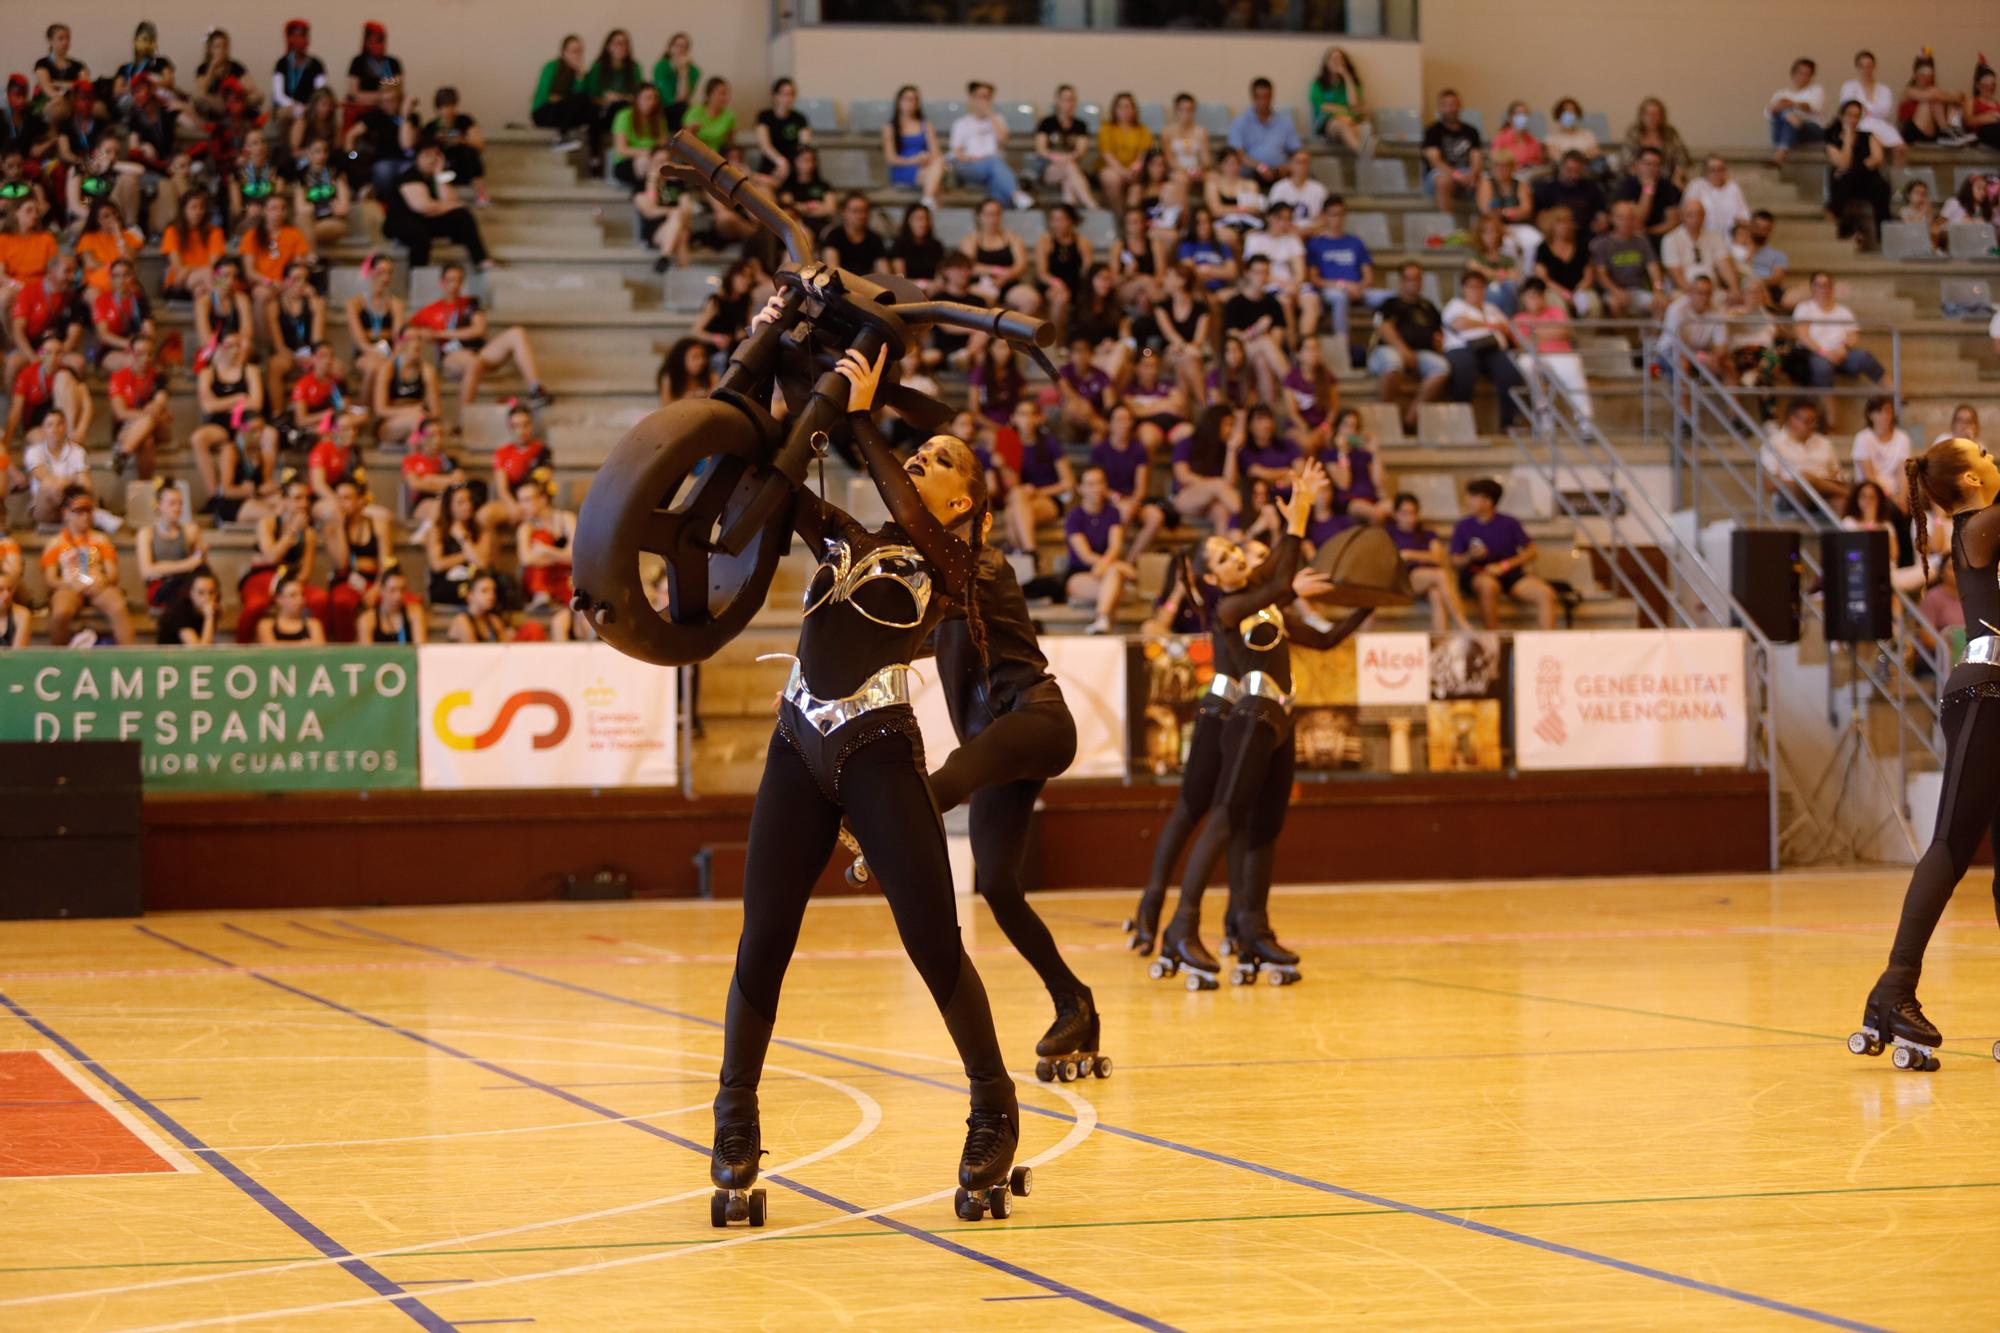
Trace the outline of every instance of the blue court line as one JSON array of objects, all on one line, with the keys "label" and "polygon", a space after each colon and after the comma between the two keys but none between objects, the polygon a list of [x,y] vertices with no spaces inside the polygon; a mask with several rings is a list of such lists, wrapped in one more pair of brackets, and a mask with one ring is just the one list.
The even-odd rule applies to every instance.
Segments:
[{"label": "blue court line", "polygon": [[[632,1120],[613,1109],[456,1048],[441,1041],[319,995],[247,967],[240,974],[469,1063],[489,1073],[537,1089],[563,1101],[707,1157],[711,1148],[643,1121]],[[1172,1326],[1058,1280],[969,1248],[943,1236],[882,1214],[864,1219],[981,1264],[1155,1333],[1181,1333]],[[763,1178],[840,1211],[860,1215],[865,1209],[778,1174]],[[217,965],[235,970],[242,965],[138,924],[137,931]]]},{"label": "blue court line", "polygon": [[[1804,1306],[1732,1288],[1482,1222],[1377,1195],[1099,1121],[1096,1130],[1386,1210],[1395,1211],[1562,1256],[1855,1333],[1890,1333],[1884,1328]],[[723,1026],[717,1020],[500,964],[494,970],[588,996],[713,1028]],[[774,1044],[962,1094],[962,1085],[892,1068],[794,1040],[774,1038]],[[455,951],[410,940],[343,920],[338,923],[344,928],[417,950],[470,962],[484,961]],[[1074,1115],[1024,1103],[1021,1110],[1072,1123]]]},{"label": "blue court line", "polygon": [[980,1298],[984,1301],[993,1303],[1055,1299],[1051,1295],[1035,1294],[1033,1295],[1007,1296],[992,1296]]},{"label": "blue court line", "polygon": [[454,1326],[367,1262],[359,1259],[288,1204],[141,1095],[69,1040],[5,993],[0,993],[0,1005],[60,1048],[76,1062],[96,1075],[190,1151],[198,1154],[224,1178],[320,1252],[378,1294],[394,1298],[389,1302],[421,1327],[436,1333],[451,1333]]},{"label": "blue court line", "polygon": [[222,928],[256,941],[279,949],[290,950],[293,946],[278,940],[249,930],[233,923],[223,922]]}]

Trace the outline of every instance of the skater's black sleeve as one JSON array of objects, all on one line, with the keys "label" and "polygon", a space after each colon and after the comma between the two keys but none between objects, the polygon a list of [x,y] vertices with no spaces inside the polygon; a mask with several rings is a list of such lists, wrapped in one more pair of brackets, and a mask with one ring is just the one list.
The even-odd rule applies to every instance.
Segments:
[{"label": "skater's black sleeve", "polygon": [[860,411],[849,415],[850,426],[870,473],[892,517],[933,568],[947,596],[961,605],[970,594],[975,574],[973,555],[968,544],[950,532],[930,513],[914,483],[868,414]]},{"label": "skater's black sleeve", "polygon": [[1968,518],[1959,530],[1959,540],[1969,564],[1981,568],[1991,566],[2000,555],[2000,503],[1982,509]]},{"label": "skater's black sleeve", "polygon": [[1332,649],[1361,628],[1371,613],[1373,608],[1360,608],[1336,623],[1326,620],[1308,607],[1301,605],[1287,611],[1288,630],[1293,643],[1301,647],[1318,650]]},{"label": "skater's black sleeve", "polygon": [[1269,606],[1276,605],[1291,592],[1291,582],[1297,571],[1301,548],[1301,538],[1287,532],[1274,549],[1271,558],[1252,575],[1252,580],[1242,588],[1222,596],[1217,608],[1217,621],[1232,630],[1244,620]]}]

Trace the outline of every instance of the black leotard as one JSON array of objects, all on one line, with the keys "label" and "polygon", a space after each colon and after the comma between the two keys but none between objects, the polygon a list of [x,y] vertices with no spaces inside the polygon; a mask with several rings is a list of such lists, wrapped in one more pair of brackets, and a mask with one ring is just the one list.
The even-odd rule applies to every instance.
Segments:
[{"label": "black leotard", "polygon": [[2000,633],[2000,503],[1953,516],[1951,546],[1968,641]]},{"label": "black leotard", "polygon": [[394,315],[393,307],[377,311],[365,296],[361,300],[359,315],[362,326],[371,339],[380,340],[386,337],[390,331]]},{"label": "black leotard", "polygon": [[304,302],[294,313],[281,300],[277,313],[280,336],[286,348],[296,354],[309,351],[313,341],[313,309],[310,301]]},{"label": "black leotard", "polygon": [[1082,289],[1083,273],[1081,246],[1076,238],[1065,243],[1051,237],[1046,269],[1049,276],[1060,279],[1073,294]]},{"label": "black leotard", "polygon": [[310,639],[310,618],[302,620],[298,630],[289,632],[283,629],[279,621],[274,616],[271,620],[274,640],[285,642],[302,642]]},{"label": "black leotard", "polygon": [[422,402],[426,395],[421,366],[413,362],[406,365],[400,358],[395,364],[388,387],[388,398],[393,403]]},{"label": "black leotard", "polygon": [[1012,244],[1004,244],[998,247],[975,246],[974,260],[977,265],[1005,269],[1011,269],[1016,261]]}]

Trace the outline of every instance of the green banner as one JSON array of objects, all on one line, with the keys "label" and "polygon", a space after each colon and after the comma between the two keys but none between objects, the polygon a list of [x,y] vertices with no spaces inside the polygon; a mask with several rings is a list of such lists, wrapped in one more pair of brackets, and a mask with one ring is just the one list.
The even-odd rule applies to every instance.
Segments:
[{"label": "green banner", "polygon": [[253,792],[395,788],[418,786],[416,655],[414,648],[28,650],[0,652],[0,741],[138,740],[143,744],[143,780],[148,790]]}]

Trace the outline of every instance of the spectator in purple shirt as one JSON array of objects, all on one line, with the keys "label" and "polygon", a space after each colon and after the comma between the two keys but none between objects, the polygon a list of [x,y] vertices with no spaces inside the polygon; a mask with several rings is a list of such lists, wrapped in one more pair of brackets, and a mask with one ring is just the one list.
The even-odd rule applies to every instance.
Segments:
[{"label": "spectator in purple shirt", "polygon": [[1026,386],[1011,345],[1001,338],[990,338],[968,376],[968,389],[972,408],[990,422],[1004,425],[1010,420]]},{"label": "spectator in purple shirt", "polygon": [[1529,572],[1539,553],[1520,521],[1497,509],[1504,490],[1498,481],[1480,477],[1467,485],[1467,499],[1470,512],[1455,524],[1449,548],[1450,562],[1458,569],[1460,593],[1477,598],[1484,628],[1497,630],[1500,595],[1504,594],[1534,609],[1540,629],[1554,629],[1558,599],[1551,584]]},{"label": "spectator in purple shirt", "polygon": [[1076,487],[1073,469],[1060,444],[1044,428],[1044,418],[1038,403],[1031,397],[1021,398],[1014,406],[1011,422],[1022,443],[1016,483],[1007,495],[1007,530],[1015,549],[1032,555],[1037,550],[1036,527],[1054,522],[1062,517],[1065,503]]},{"label": "spectator in purple shirt", "polygon": [[1393,520],[1387,527],[1388,534],[1409,568],[1414,592],[1430,601],[1433,630],[1441,633],[1453,628],[1465,633],[1470,630],[1456,581],[1449,568],[1449,556],[1445,544],[1423,520],[1419,501],[1414,494],[1399,493],[1394,500]]},{"label": "spectator in purple shirt", "polygon": [[1069,363],[1058,373],[1058,386],[1061,394],[1060,421],[1068,439],[1086,439],[1101,436],[1105,430],[1107,409],[1113,397],[1113,384],[1110,376],[1093,364],[1094,342],[1086,336],[1071,339]]},{"label": "spectator in purple shirt", "polygon": [[1327,486],[1317,490],[1314,496],[1312,513],[1308,523],[1305,538],[1309,551],[1315,551],[1341,532],[1357,525],[1337,503],[1333,487]]},{"label": "spectator in purple shirt", "polygon": [[1337,413],[1326,446],[1319,455],[1338,498],[1340,510],[1361,522],[1375,522],[1385,515],[1382,496],[1388,482],[1376,439],[1364,430],[1360,413],[1351,407]]},{"label": "spectator in purple shirt", "polygon": [[1117,509],[1110,501],[1105,470],[1093,464],[1085,469],[1078,488],[1079,501],[1063,520],[1068,558],[1066,581],[1068,597],[1075,602],[1095,602],[1096,616],[1086,631],[1092,634],[1108,633],[1127,581],[1137,573],[1124,558],[1124,528]]},{"label": "spectator in purple shirt", "polygon": [[1288,494],[1293,464],[1303,456],[1302,450],[1292,439],[1279,431],[1276,416],[1267,405],[1260,403],[1250,409],[1247,422],[1248,438],[1240,453],[1239,464],[1244,477],[1267,480],[1278,494]]},{"label": "spectator in purple shirt", "polygon": [[1174,444],[1171,455],[1174,507],[1181,516],[1205,519],[1216,533],[1224,532],[1241,506],[1239,483],[1239,455],[1244,439],[1244,415],[1223,404],[1212,404],[1203,411],[1192,432]]},{"label": "spectator in purple shirt", "polygon": [[1136,562],[1171,516],[1163,504],[1150,496],[1151,469],[1148,452],[1137,437],[1135,412],[1127,403],[1119,402],[1110,410],[1104,439],[1092,447],[1089,464],[1104,471],[1112,502],[1127,530],[1137,529],[1137,535],[1131,540],[1125,559]]}]

